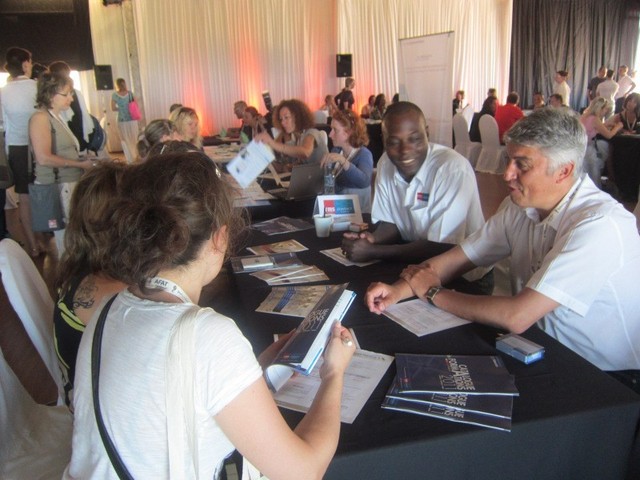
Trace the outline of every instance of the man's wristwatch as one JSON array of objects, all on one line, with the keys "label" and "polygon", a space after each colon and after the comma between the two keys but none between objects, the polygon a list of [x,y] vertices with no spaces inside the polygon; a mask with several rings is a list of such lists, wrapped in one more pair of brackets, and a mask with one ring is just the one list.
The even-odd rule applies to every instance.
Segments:
[{"label": "man's wristwatch", "polygon": [[442,290],[442,287],[437,286],[433,286],[427,290],[426,297],[427,300],[431,305],[436,306],[433,300],[440,290]]}]

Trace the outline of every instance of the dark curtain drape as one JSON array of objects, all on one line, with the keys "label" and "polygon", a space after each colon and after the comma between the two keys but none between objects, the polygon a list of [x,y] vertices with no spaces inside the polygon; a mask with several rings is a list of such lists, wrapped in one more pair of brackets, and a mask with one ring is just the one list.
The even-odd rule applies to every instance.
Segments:
[{"label": "dark curtain drape", "polygon": [[[519,92],[522,105],[532,104],[533,92],[540,91],[547,97],[552,93],[554,75],[557,70],[567,70],[570,76],[568,82],[571,88],[571,107],[579,111],[587,105],[587,84],[602,64],[614,69],[621,64],[632,65],[637,46],[638,28],[636,19],[634,36],[632,23],[627,21],[628,16],[637,15],[634,9],[637,3],[623,0],[514,0],[511,53],[510,89]],[[632,44],[633,52],[628,48]],[[623,35],[632,36],[627,39]]]},{"label": "dark curtain drape", "polygon": [[91,70],[94,65],[92,42],[90,27],[88,0],[41,0],[37,2],[18,1],[6,2],[0,1],[0,56],[3,65],[6,50],[14,45],[31,51],[34,61],[47,65],[56,60],[66,61],[74,70]]}]

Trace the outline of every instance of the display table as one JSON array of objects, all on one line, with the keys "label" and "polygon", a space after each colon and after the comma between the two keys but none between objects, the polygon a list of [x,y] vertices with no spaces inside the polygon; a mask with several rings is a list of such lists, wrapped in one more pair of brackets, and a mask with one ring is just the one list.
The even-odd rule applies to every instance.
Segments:
[{"label": "display table", "polygon": [[[530,328],[523,336],[546,347],[546,357],[537,363],[527,366],[497,351],[493,346],[499,330],[475,324],[470,324],[419,338],[385,317],[370,313],[363,303],[364,293],[371,280],[394,282],[404,265],[383,261],[366,267],[345,267],[318,251],[340,245],[342,233],[334,233],[327,239],[316,239],[314,228],[298,233],[268,236],[252,230],[250,245],[263,244],[294,238],[310,249],[297,255],[307,264],[314,264],[326,272],[332,284],[346,282],[358,295],[342,322],[353,329],[362,349],[393,355],[399,353],[463,354],[492,354],[501,356],[510,372],[515,375],[520,396],[514,399],[512,432],[508,433],[382,409],[380,405],[395,374],[394,364],[388,371],[353,424],[342,424],[338,448],[325,479],[381,479],[406,478],[475,479],[567,479],[571,478],[624,479],[634,434],[640,415],[640,397],[535,327]],[[235,275],[221,273],[211,290],[205,290],[201,304],[210,305],[233,318],[259,354],[272,340],[272,334],[286,332],[298,325],[297,318],[254,312],[271,289],[265,283],[247,274]],[[280,409],[292,428],[302,419],[302,414]]]}]

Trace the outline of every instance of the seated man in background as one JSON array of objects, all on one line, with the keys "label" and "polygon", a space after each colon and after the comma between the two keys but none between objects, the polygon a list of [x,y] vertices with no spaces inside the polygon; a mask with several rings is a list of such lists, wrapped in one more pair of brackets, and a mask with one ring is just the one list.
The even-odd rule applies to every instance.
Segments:
[{"label": "seated man in background", "polygon": [[239,128],[230,128],[227,130],[228,136],[233,137],[239,137],[243,133],[247,136],[248,140],[252,140],[252,127],[244,123],[244,114],[248,104],[244,101],[238,101],[234,103],[234,113],[238,119],[242,122]]},{"label": "seated man in background", "polygon": [[[581,170],[587,142],[585,130],[573,114],[557,109],[540,109],[518,122],[505,136],[509,162],[504,178],[510,188],[510,196],[483,228],[452,249],[419,265],[407,267],[396,284],[373,283],[368,290],[365,301],[372,312],[380,313],[396,302],[415,295],[442,309],[466,319],[521,333],[537,322],[539,327],[601,369],[609,372],[640,392],[640,295],[636,292],[640,281],[640,242],[633,215],[607,194],[599,190]],[[472,296],[444,289],[440,285],[477,266],[490,265],[511,256],[510,276],[513,296]]]},{"label": "seated man in background", "polygon": [[[457,244],[484,224],[475,174],[468,161],[458,153],[446,147],[428,142],[426,130],[426,119],[418,106],[409,102],[399,102],[388,106],[382,125],[386,152],[378,162],[374,197],[371,216],[376,230],[359,234],[345,233],[342,248],[348,259],[359,262],[375,259],[391,259],[405,261],[418,261],[440,253]],[[467,280],[477,280],[485,274],[486,270],[468,275]]]},{"label": "seated man in background", "polygon": [[517,92],[510,92],[507,97],[506,104],[497,106],[495,117],[496,122],[498,126],[500,142],[504,144],[503,137],[506,131],[525,115],[518,105],[519,101],[519,96]]}]

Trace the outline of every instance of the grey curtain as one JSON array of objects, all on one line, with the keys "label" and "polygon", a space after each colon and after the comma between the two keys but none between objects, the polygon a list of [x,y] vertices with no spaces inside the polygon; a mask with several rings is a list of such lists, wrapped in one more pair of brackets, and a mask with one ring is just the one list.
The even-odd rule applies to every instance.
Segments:
[{"label": "grey curtain", "polygon": [[[570,76],[568,82],[571,87],[571,107],[579,111],[587,105],[587,84],[602,64],[614,69],[621,64],[632,65],[637,46],[638,32],[636,1],[622,0],[514,0],[511,56],[510,89],[520,93],[521,105],[531,104],[534,91],[540,91],[547,97],[552,93],[554,73],[559,70],[567,70]],[[635,17],[635,25],[630,19]]]}]

